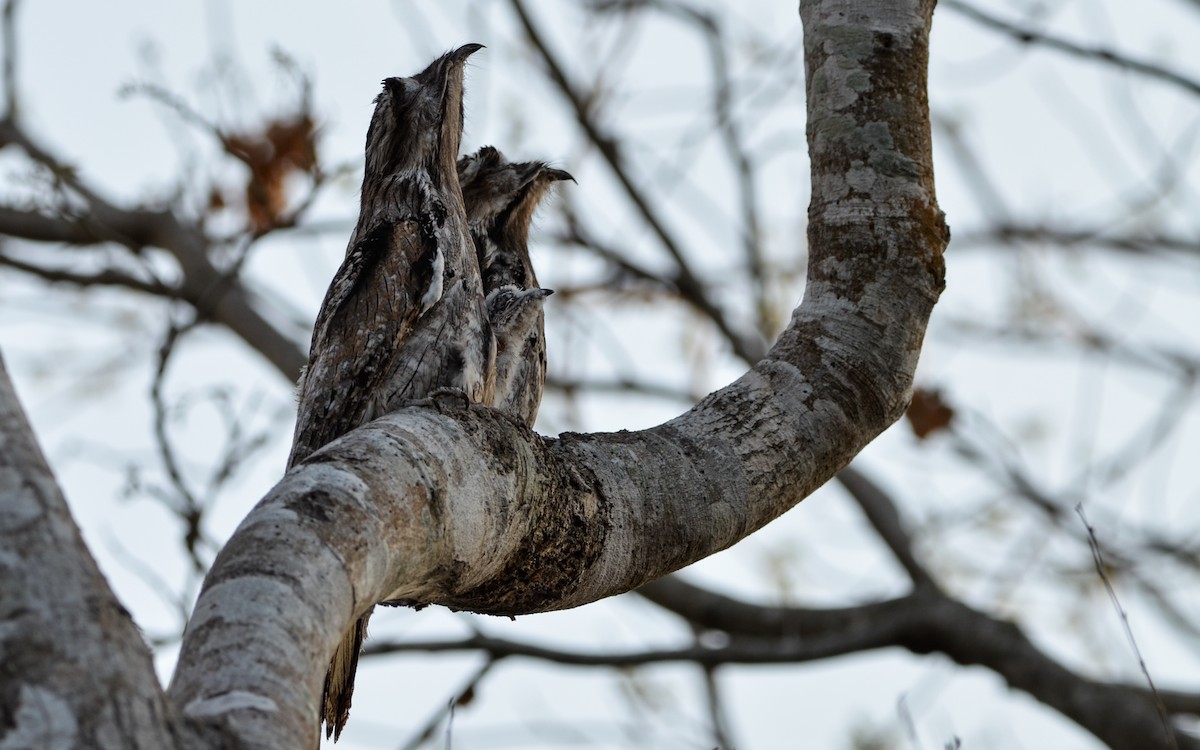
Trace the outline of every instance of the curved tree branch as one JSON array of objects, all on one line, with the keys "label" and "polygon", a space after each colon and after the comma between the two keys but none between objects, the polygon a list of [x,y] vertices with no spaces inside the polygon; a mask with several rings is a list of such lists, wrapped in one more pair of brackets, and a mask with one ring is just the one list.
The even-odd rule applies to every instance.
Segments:
[{"label": "curved tree branch", "polygon": [[774,348],[744,376],[667,424],[641,432],[540,438],[497,412],[479,406],[430,402],[406,407],[346,434],[291,470],[239,527],[212,567],[186,633],[170,695],[189,717],[217,722],[249,746],[306,746],[313,740],[322,673],[346,626],[380,600],[510,615],[573,607],[635,588],[735,543],[799,502],[833,475],[905,410],[928,316],[944,284],[943,252],[948,236],[934,194],[925,82],[931,0],[894,3],[872,19],[850,0],[803,3],[813,188],[809,228],[811,252],[806,296]]}]

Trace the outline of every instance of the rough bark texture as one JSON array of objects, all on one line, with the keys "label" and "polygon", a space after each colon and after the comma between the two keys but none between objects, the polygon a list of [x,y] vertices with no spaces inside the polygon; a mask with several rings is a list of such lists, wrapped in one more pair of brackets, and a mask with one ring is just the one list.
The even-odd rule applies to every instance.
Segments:
[{"label": "rough bark texture", "polygon": [[294,468],[247,518],[214,564],[188,629],[170,694],[189,716],[218,720],[251,746],[303,746],[313,743],[323,668],[346,625],[381,599],[508,615],[573,607],[633,588],[733,544],[794,505],[835,474],[856,452],[901,415],[907,399],[928,316],[943,286],[942,252],[949,237],[934,198],[925,79],[930,2],[891,4],[875,13],[859,3],[803,4],[814,190],[810,212],[810,267],[806,297],[776,346],[749,373],[675,420],[643,432],[540,438],[506,416],[479,406],[429,403],[405,408],[345,435]]}]

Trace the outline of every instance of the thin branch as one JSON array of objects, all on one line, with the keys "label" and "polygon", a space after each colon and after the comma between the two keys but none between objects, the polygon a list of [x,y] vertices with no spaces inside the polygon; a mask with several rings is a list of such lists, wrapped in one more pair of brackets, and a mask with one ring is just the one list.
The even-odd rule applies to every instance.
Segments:
[{"label": "thin branch", "polygon": [[[459,705],[464,705],[471,700],[479,685],[496,663],[495,659],[489,658],[480,668],[476,670],[460,689],[456,690],[453,696],[440,708],[429,717],[424,727],[419,731],[407,742],[401,746],[401,750],[416,750],[432,738],[440,724],[449,717],[452,723],[454,708]],[[450,727],[447,725],[447,737],[450,733]]]},{"label": "thin branch", "polygon": [[0,121],[0,146],[17,145],[32,159],[50,170],[60,182],[86,202],[88,211],[78,217],[66,218],[46,216],[36,212],[8,208],[0,209],[0,233],[40,241],[54,241],[82,245],[117,242],[137,254],[149,247],[163,248],[175,258],[182,275],[177,294],[195,307],[199,318],[219,323],[227,327],[268,360],[288,378],[294,380],[307,360],[306,350],[295,340],[281,331],[258,310],[258,303],[237,277],[216,267],[210,257],[211,241],[199,228],[182,223],[172,212],[121,208],[107,201],[79,179],[73,168],[61,162],[34,141],[11,120]]},{"label": "thin branch", "polygon": [[633,204],[676,264],[676,275],[672,282],[686,300],[713,322],[729,343],[735,354],[749,364],[757,362],[765,353],[765,345],[742,334],[735,329],[720,308],[709,298],[706,286],[695,276],[681,247],[652,208],[649,199],[633,181],[619,156],[616,139],[602,130],[593,118],[590,102],[580,95],[568,79],[564,70],[525,10],[522,0],[510,0],[510,4],[521,23],[530,42],[543,60],[550,78],[573,108],[580,126],[607,162]]},{"label": "thin branch", "polygon": [[581,392],[594,393],[631,393],[691,405],[697,400],[692,394],[669,386],[643,382],[627,378],[607,380],[567,379],[548,375],[545,385],[547,389],[573,394]]},{"label": "thin branch", "polygon": [[[1081,351],[1102,354],[1124,364],[1163,373],[1187,382],[1200,381],[1200,354],[1141,342],[1124,341],[1107,332],[1075,320],[1073,330],[1066,335],[1021,321],[1009,322],[1003,325],[988,326],[975,320],[948,318],[943,322],[945,330],[958,336],[963,340],[985,340],[999,343],[1042,347],[1051,352],[1076,354]],[[1065,350],[1064,344],[1074,347]]]},{"label": "thin branch", "polygon": [[617,268],[621,273],[638,280],[647,281],[666,287],[672,287],[671,281],[663,276],[635,263],[623,252],[606,244],[588,231],[568,199],[563,205],[563,215],[565,219],[565,230],[553,239],[562,244],[574,245],[591,253]]},{"label": "thin branch", "polygon": [[1095,530],[1088,521],[1082,501],[1075,506],[1075,511],[1083,524],[1087,534],[1097,574],[1102,581],[1113,606],[1119,617],[1128,642],[1146,682],[1161,720],[1164,735],[1170,748],[1178,750],[1175,734],[1170,727],[1164,702],[1159,694],[1134,635],[1126,612],[1121,604],[1108,575]]},{"label": "thin branch", "polygon": [[[1074,524],[1070,523],[1072,502],[1057,496],[1039,486],[999,430],[979,414],[974,415],[979,424],[991,428],[998,445],[991,448],[974,441],[962,429],[952,425],[948,433],[953,440],[952,447],[963,458],[989,472],[1008,487],[1019,498],[1028,502],[1043,513],[1059,527],[1071,533],[1077,540],[1091,542]],[[1195,549],[1166,538],[1153,531],[1138,530],[1141,540],[1139,548],[1167,556],[1179,563],[1194,568],[1200,567],[1200,556]],[[1111,562],[1122,568],[1132,567],[1135,557],[1101,544],[1104,553]],[[1085,487],[1092,469],[1086,466],[1078,475],[1065,483],[1066,487]],[[1193,386],[1185,384],[1185,392],[1191,392]],[[1136,438],[1127,445],[1136,447]],[[1122,526],[1128,530],[1130,523],[1124,522]],[[1175,403],[1169,400],[1165,404]]]},{"label": "thin branch", "polygon": [[1153,63],[1137,59],[1123,53],[1099,46],[1084,45],[1002,19],[961,0],[942,0],[939,6],[949,8],[983,25],[1007,34],[1022,44],[1036,44],[1087,60],[1095,60],[1150,77],[1178,87],[1193,95],[1200,95],[1200,81]]},{"label": "thin branch", "polygon": [[988,217],[993,225],[1007,225],[1012,214],[1000,190],[986,169],[976,150],[972,148],[963,134],[960,124],[955,120],[931,112],[931,119],[935,132],[943,137],[948,144],[951,155],[959,165],[966,183],[975,196],[983,214]]},{"label": "thin branch", "polygon": [[709,665],[702,667],[703,680],[707,701],[707,705],[710,717],[713,739],[716,744],[716,750],[731,750],[737,746],[732,740],[732,734],[723,704],[722,697],[716,677],[717,667]]},{"label": "thin branch", "polygon": [[1194,238],[1162,234],[1146,233],[1115,235],[1104,228],[1081,228],[1077,229],[1033,223],[1002,223],[979,230],[956,233],[954,242],[956,250],[971,249],[987,249],[997,244],[1010,244],[1014,242],[1025,242],[1059,246],[1068,248],[1086,245],[1137,255],[1168,252],[1196,256],[1200,255],[1200,241]]},{"label": "thin branch", "polygon": [[[643,586],[639,593],[694,624],[726,632],[733,637],[731,648],[744,637],[773,639],[790,656],[793,642],[842,646],[853,643],[855,651],[898,646],[917,654],[940,652],[963,666],[977,665],[988,668],[1006,680],[1011,687],[1022,690],[1071,719],[1114,748],[1148,749],[1147,738],[1161,736],[1162,726],[1157,709],[1142,687],[1098,682],[1072,672],[1037,648],[1017,625],[993,617],[935,591],[924,588],[902,598],[839,609],[818,609],[760,606],[725,597],[670,576]],[[1200,695],[1172,696],[1171,706],[1194,708]],[[1174,740],[1180,748],[1199,748],[1200,741],[1176,731]]]},{"label": "thin branch", "polygon": [[168,431],[167,418],[168,411],[163,393],[168,363],[181,337],[196,326],[194,318],[191,322],[181,325],[171,322],[158,353],[157,365],[151,387],[150,395],[154,413],[154,432],[159,455],[179,502],[173,504],[172,509],[185,525],[184,546],[196,573],[203,573],[207,567],[199,555],[199,545],[202,539],[203,504],[191,490],[184,476]]},{"label": "thin branch", "polygon": [[51,283],[67,283],[82,287],[101,286],[115,286],[170,299],[180,299],[179,290],[156,281],[147,281],[113,269],[105,269],[93,274],[82,274],[55,268],[49,268],[22,261],[0,251],[0,264],[37,277]]},{"label": "thin branch", "polygon": [[913,550],[914,546],[893,499],[867,476],[852,466],[847,466],[838,473],[837,479],[860,506],[872,527],[888,547],[909,576],[915,586],[936,588],[936,584],[926,569],[916,558]]},{"label": "thin branch", "polygon": [[754,297],[758,302],[759,331],[764,336],[770,335],[770,316],[767,295],[767,282],[763,248],[763,240],[758,212],[759,204],[755,180],[756,176],[754,166],[744,142],[744,137],[734,113],[734,97],[732,76],[721,27],[712,15],[694,8],[674,3],[651,3],[652,6],[677,15],[696,24],[709,51],[710,65],[714,81],[714,114],[728,157],[732,163],[737,181],[738,201],[741,214],[743,250],[755,288]]}]

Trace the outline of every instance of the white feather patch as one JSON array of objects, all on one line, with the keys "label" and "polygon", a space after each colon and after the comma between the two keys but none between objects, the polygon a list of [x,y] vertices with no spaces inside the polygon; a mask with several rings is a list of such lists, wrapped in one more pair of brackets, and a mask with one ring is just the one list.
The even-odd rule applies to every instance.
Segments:
[{"label": "white feather patch", "polygon": [[444,256],[440,248],[436,248],[432,263],[432,274],[430,286],[421,298],[421,314],[425,313],[432,306],[442,297],[443,289],[445,262]]}]

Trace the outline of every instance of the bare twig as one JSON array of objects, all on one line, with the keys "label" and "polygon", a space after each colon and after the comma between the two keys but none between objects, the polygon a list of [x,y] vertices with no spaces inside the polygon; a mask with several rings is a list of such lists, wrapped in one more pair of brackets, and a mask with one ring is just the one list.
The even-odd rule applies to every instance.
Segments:
[{"label": "bare twig", "polygon": [[1002,19],[961,0],[942,0],[940,7],[949,8],[980,24],[1007,34],[1022,44],[1036,44],[1084,59],[1097,61],[1153,78],[1176,86],[1193,95],[1200,95],[1200,81],[1164,67],[1103,47],[1080,44]]},{"label": "bare twig", "polygon": [[931,121],[937,134],[941,135],[949,145],[951,154],[960,167],[964,177],[984,215],[989,218],[992,225],[1004,225],[1010,222],[1011,212],[999,189],[976,152],[963,134],[958,122],[945,116],[931,113]]},{"label": "bare twig", "polygon": [[696,399],[685,391],[668,386],[644,382],[626,378],[610,380],[566,379],[554,376],[547,376],[546,388],[572,394],[581,392],[592,393],[631,393],[678,402],[689,406],[695,403]]},{"label": "bare twig", "polygon": [[[410,739],[401,746],[402,750],[417,750],[434,736],[439,725],[449,717],[451,724],[453,720],[453,713],[456,706],[468,703],[472,698],[478,687],[496,663],[495,658],[490,658],[480,667],[471,676],[438,711],[434,712],[427,720],[425,726]],[[446,730],[447,738],[447,748],[450,744],[451,728],[449,723]]]},{"label": "bare twig", "polygon": [[1187,382],[1200,381],[1200,352],[1194,353],[1141,341],[1130,341],[1119,339],[1113,334],[1079,321],[1073,325],[1073,330],[1066,335],[1052,330],[1017,321],[1001,325],[986,325],[974,320],[959,318],[949,318],[944,321],[945,330],[965,340],[984,340],[1014,345],[1036,346],[1060,353],[1066,351],[1071,353],[1090,352],[1102,354],[1126,365],[1160,372]]},{"label": "bare twig", "polygon": [[756,362],[765,354],[765,347],[762,343],[744,335],[733,327],[723,311],[710,299],[705,285],[694,274],[683,250],[653,209],[648,198],[631,178],[618,152],[616,139],[602,130],[594,118],[590,101],[579,94],[526,11],[522,0],[510,0],[510,4],[516,14],[531,43],[545,64],[550,79],[572,106],[579,124],[608,164],[637,210],[676,264],[676,276],[672,281],[683,298],[712,321],[728,342],[736,355],[751,365]]},{"label": "bare twig", "polygon": [[998,244],[1009,244],[1015,242],[1024,242],[1072,248],[1083,245],[1137,255],[1172,253],[1190,256],[1200,255],[1200,242],[1193,238],[1173,235],[1140,232],[1135,234],[1114,234],[1105,228],[1097,227],[1074,228],[1035,223],[1002,223],[955,235],[955,250],[990,248]]},{"label": "bare twig", "polygon": [[154,411],[154,432],[160,459],[177,497],[171,508],[185,525],[184,547],[196,573],[202,574],[208,568],[199,555],[199,545],[203,538],[202,528],[204,504],[190,488],[184,476],[168,430],[168,410],[163,392],[168,363],[181,337],[197,325],[194,318],[192,321],[181,325],[171,321],[158,354],[157,366],[151,387],[150,396]]},{"label": "bare twig", "polygon": [[200,318],[223,324],[263,355],[288,378],[294,380],[307,359],[305,351],[298,342],[275,327],[257,308],[257,303],[238,279],[217,268],[210,257],[211,243],[200,228],[183,223],[170,211],[120,208],[106,200],[80,179],[73,168],[61,162],[10,120],[0,121],[0,146],[17,145],[33,160],[48,169],[60,183],[85,201],[88,210],[77,218],[50,217],[35,212],[10,209],[0,211],[0,233],[40,241],[54,241],[80,245],[116,242],[136,254],[148,247],[159,247],[171,254],[179,265],[182,278],[178,286],[178,296],[192,304]]},{"label": "bare twig", "polygon": [[915,557],[913,544],[893,499],[876,484],[853,466],[846,466],[837,476],[838,480],[860,506],[872,527],[888,547],[909,576],[915,586],[936,588],[936,584],[926,569]]},{"label": "bare twig", "polygon": [[1123,630],[1153,698],[1154,703],[1162,723],[1163,732],[1170,748],[1179,750],[1175,735],[1170,726],[1165,705],[1154,683],[1132,630],[1127,614],[1121,604],[1108,575],[1095,530],[1088,521],[1082,501],[1075,506],[1075,510],[1083,524],[1087,533],[1096,570],[1105,587],[1114,609],[1120,618]]},{"label": "bare twig", "polygon": [[99,286],[115,286],[171,299],[180,299],[179,291],[156,280],[147,281],[111,268],[102,270],[92,274],[83,274],[56,268],[45,267],[20,260],[0,251],[0,264],[40,278],[51,283],[67,283],[82,287]]},{"label": "bare twig", "polygon": [[733,750],[736,746],[732,739],[732,735],[724,707],[716,675],[717,670],[716,666],[703,666],[702,672],[713,737],[717,750]]},{"label": "bare twig", "polygon": [[737,181],[738,201],[741,217],[741,232],[743,251],[754,287],[753,297],[757,302],[759,333],[765,337],[774,334],[774,324],[768,303],[767,272],[764,259],[762,234],[759,216],[759,202],[756,186],[756,170],[745,143],[745,138],[734,111],[735,106],[733,80],[721,26],[712,14],[676,3],[651,3],[651,5],[688,20],[697,26],[708,49],[714,84],[714,115],[728,157],[733,165]]}]

